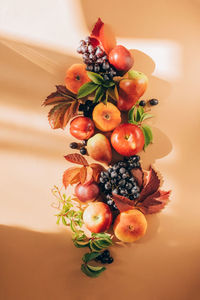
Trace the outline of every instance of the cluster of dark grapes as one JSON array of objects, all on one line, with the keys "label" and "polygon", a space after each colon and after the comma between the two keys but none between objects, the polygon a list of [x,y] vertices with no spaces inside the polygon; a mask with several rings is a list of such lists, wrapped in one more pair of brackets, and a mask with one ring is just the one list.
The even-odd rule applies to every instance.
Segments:
[{"label": "cluster of dark grapes", "polygon": [[91,41],[90,37],[86,37],[86,39],[80,41],[80,45],[77,50],[78,53],[83,55],[82,56],[83,60],[86,65],[86,70],[97,73],[101,74],[106,81],[108,80],[112,80],[114,76],[118,75],[116,69],[112,66],[110,64],[108,60],[108,58],[106,54],[100,46],[98,46],[94,47],[91,43]]},{"label": "cluster of dark grapes", "polygon": [[100,262],[104,264],[106,263],[111,264],[113,261],[113,259],[110,255],[110,254],[109,250],[104,250],[98,257],[97,256],[95,260],[98,262]]},{"label": "cluster of dark grapes", "polygon": [[100,177],[100,185],[101,191],[105,194],[106,202],[111,208],[117,209],[117,208],[112,198],[112,193],[127,197],[131,200],[137,199],[140,195],[140,189],[138,185],[136,180],[131,173],[132,169],[140,168],[140,161],[139,163],[140,158],[137,154],[133,156],[127,157],[124,158],[124,161],[120,161],[116,163],[112,166],[106,171],[101,172]]},{"label": "cluster of dark grapes", "polygon": [[93,103],[93,101],[89,100],[86,101],[86,102],[79,105],[79,111],[82,111],[84,116],[87,117],[91,118],[92,116],[93,111],[95,107],[97,104],[98,103]]}]

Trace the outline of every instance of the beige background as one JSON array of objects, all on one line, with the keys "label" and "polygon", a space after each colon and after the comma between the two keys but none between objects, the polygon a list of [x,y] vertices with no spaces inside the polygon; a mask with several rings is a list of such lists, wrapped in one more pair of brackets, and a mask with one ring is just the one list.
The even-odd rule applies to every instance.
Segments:
[{"label": "beige background", "polygon": [[[0,300],[39,300],[70,299],[99,300],[104,298],[115,299],[164,300],[200,300],[199,276],[200,272],[199,250],[200,245],[199,156],[199,122],[200,104],[199,100],[200,38],[200,4],[199,0],[167,1],[127,1],[112,0],[108,1],[65,1],[70,5],[75,2],[74,15],[69,21],[77,26],[67,26],[59,19],[52,25],[53,19],[47,7],[37,7],[38,11],[43,12],[41,31],[32,24],[36,5],[29,11],[26,5],[23,10],[18,10],[16,3],[9,0],[2,11],[4,17],[1,23],[0,64],[0,158],[1,174],[0,189],[1,193],[0,208]],[[135,57],[135,69],[146,72],[150,80],[149,88],[144,98],[157,97],[161,103],[153,109],[156,116],[152,122],[154,134],[154,144],[148,148],[146,154],[142,153],[143,165],[153,164],[163,175],[165,189],[172,189],[172,196],[168,207],[159,214],[148,217],[149,225],[146,236],[134,244],[124,247],[113,247],[112,252],[115,261],[100,278],[92,279],[85,277],[80,271],[81,257],[84,251],[74,247],[71,241],[70,233],[64,228],[55,225],[54,209],[50,206],[53,199],[49,189],[55,184],[60,185],[63,172],[68,166],[62,156],[69,151],[68,144],[72,140],[67,131],[54,131],[50,129],[46,117],[47,109],[41,108],[41,102],[54,88],[55,83],[63,83],[65,71],[72,63],[79,61],[75,51],[80,38],[87,33],[98,16],[112,25],[120,42],[132,49]],[[56,10],[61,9],[64,1],[59,1]],[[11,19],[12,23],[13,33],[8,25]],[[62,31],[58,25],[63,25]]]}]

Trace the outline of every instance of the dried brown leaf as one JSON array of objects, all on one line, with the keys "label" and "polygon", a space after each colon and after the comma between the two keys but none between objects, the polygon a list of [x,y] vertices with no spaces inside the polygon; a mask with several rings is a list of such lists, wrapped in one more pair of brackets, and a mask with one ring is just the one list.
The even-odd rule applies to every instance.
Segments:
[{"label": "dried brown leaf", "polygon": [[136,200],[142,202],[145,198],[154,193],[157,191],[160,185],[160,181],[155,171],[151,166],[148,175],[146,179],[146,183],[143,188],[140,194],[140,197]]},{"label": "dried brown leaf", "polygon": [[68,161],[76,164],[79,164],[85,166],[89,166],[89,165],[86,159],[81,155],[77,153],[73,153],[75,154],[69,154],[63,157]]},{"label": "dried brown leaf", "polygon": [[80,168],[76,167],[71,167],[73,168],[69,168],[64,172],[63,177],[63,184],[65,188],[67,188],[69,184],[73,184],[79,182],[80,180]]},{"label": "dried brown leaf", "polygon": [[145,198],[146,199],[142,202],[137,203],[136,207],[137,206],[144,214],[149,214],[156,213],[160,211],[165,207],[169,200],[169,198],[171,191],[165,191],[159,190]]},{"label": "dried brown leaf", "polygon": [[135,178],[137,182],[139,187],[142,188],[143,184],[143,180],[144,174],[142,170],[143,169],[138,168],[136,169],[132,169],[131,172],[132,174]]},{"label": "dried brown leaf", "polygon": [[105,169],[102,165],[96,163],[92,163],[91,165],[90,163],[90,167],[91,167],[93,171],[93,175],[94,181],[99,182],[99,177],[101,172],[106,170]]},{"label": "dried brown leaf", "polygon": [[134,202],[123,196],[112,193],[112,198],[114,201],[117,207],[120,212],[126,211],[130,209],[133,209],[135,207]]},{"label": "dried brown leaf", "polygon": [[87,173],[87,169],[84,165],[80,170],[80,180],[81,184],[84,184],[86,179]]}]

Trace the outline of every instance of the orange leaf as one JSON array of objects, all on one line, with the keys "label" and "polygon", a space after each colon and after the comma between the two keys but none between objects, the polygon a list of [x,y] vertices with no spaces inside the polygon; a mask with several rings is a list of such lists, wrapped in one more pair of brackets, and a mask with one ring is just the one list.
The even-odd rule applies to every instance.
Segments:
[{"label": "orange leaf", "polygon": [[90,184],[93,180],[93,169],[89,166],[87,166],[86,169],[86,178],[84,184],[85,185]]},{"label": "orange leaf", "polygon": [[91,167],[93,171],[93,175],[94,181],[98,182],[99,180],[100,173],[103,171],[105,171],[105,168],[101,165],[96,163],[92,163],[91,165],[90,163],[90,167]]},{"label": "orange leaf", "polygon": [[63,184],[65,188],[67,188],[69,184],[73,184],[79,182],[80,180],[80,168],[76,167],[73,167],[68,169],[64,172],[63,177]]},{"label": "orange leaf", "polygon": [[84,184],[86,179],[87,173],[87,169],[84,165],[80,170],[80,180],[81,184]]},{"label": "orange leaf", "polygon": [[89,165],[86,159],[81,155],[77,153],[73,153],[75,154],[69,154],[63,157],[68,161],[76,164],[79,164],[84,166],[88,166]]}]

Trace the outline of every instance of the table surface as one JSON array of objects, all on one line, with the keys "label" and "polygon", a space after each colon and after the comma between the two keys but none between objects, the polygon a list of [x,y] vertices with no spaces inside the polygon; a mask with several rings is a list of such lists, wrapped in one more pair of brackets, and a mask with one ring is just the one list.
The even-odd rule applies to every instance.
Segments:
[{"label": "table surface", "polygon": [[[107,297],[112,299],[131,298],[142,300],[196,300],[200,298],[199,281],[200,265],[199,260],[200,236],[199,165],[199,119],[200,107],[199,96],[200,92],[198,71],[200,67],[199,53],[200,49],[199,26],[200,1],[142,1],[135,3],[130,0],[125,1],[123,9],[120,1],[115,0],[96,2],[92,5],[90,0],[70,1],[50,1],[21,1],[1,0],[0,34],[0,129],[0,155],[1,175],[0,188],[1,192],[0,209],[0,299],[5,300],[52,300],[60,298],[75,300],[81,297],[85,300],[93,299],[98,300]],[[70,233],[64,227],[55,225],[55,211],[51,206],[53,199],[50,191],[54,184],[61,186],[63,172],[69,166],[62,156],[69,152],[68,145],[72,140],[67,130],[51,130],[46,117],[48,109],[41,108],[42,101],[54,88],[55,84],[62,84],[66,69],[73,63],[81,61],[75,52],[80,39],[86,36],[88,31],[99,16],[106,22],[112,24],[119,42],[130,48],[135,58],[135,68],[146,73],[149,78],[149,87],[143,98],[155,97],[161,101],[153,110],[155,117],[151,122],[154,135],[154,143],[141,155],[144,168],[151,164],[160,171],[164,179],[163,188],[172,190],[171,200],[166,208],[159,214],[148,216],[148,228],[146,236],[133,244],[122,247],[116,246],[111,250],[115,261],[102,276],[96,279],[87,278],[80,271],[81,258],[85,250],[73,248]]]}]

